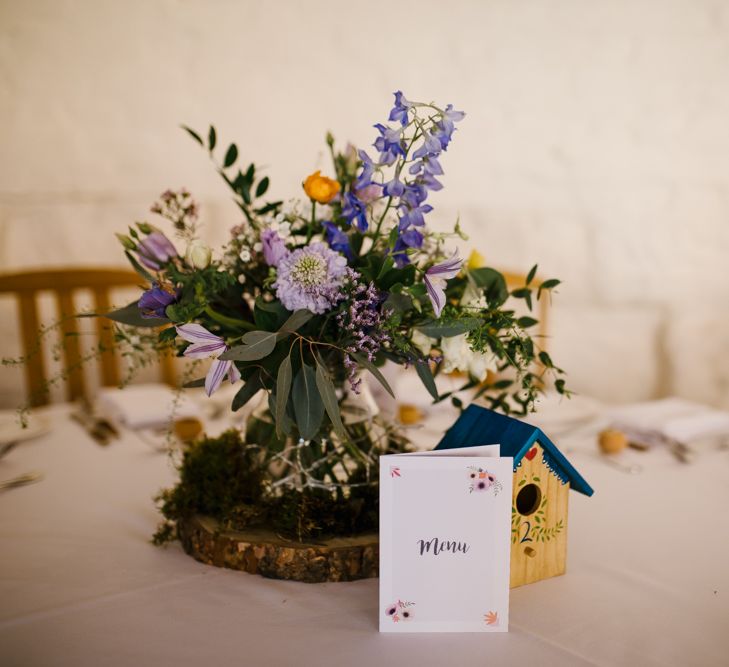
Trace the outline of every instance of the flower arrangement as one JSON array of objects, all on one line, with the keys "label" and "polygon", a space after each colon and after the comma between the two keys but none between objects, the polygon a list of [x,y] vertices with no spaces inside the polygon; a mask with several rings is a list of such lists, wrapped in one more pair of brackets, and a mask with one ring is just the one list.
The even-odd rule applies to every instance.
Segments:
[{"label": "flower arrangement", "polygon": [[431,197],[442,188],[443,158],[465,113],[448,106],[408,101],[398,90],[387,122],[375,124],[374,153],[349,146],[338,152],[331,134],[326,139],[333,164],[328,176],[318,170],[302,180],[304,198],[284,202],[265,199],[270,183],[253,164],[238,168],[238,146],[230,144],[217,161],[218,138],[212,125],[205,139],[191,128],[184,128],[208,153],[232,193],[242,216],[221,253],[215,253],[198,239],[199,208],[187,190],[165,192],[151,210],[168,221],[185,248],[183,253],[160,228],[143,221],[118,237],[132,266],[149,285],[137,302],[107,315],[119,324],[134,327],[162,327],[158,335],[144,337],[156,349],[173,347],[179,355],[209,364],[206,375],[189,383],[211,395],[226,381],[238,386],[231,409],[238,410],[262,390],[267,393],[273,440],[258,439],[257,447],[267,452],[260,465],[270,470],[274,457],[291,472],[270,476],[268,490],[305,489],[340,493],[342,484],[376,485],[372,464],[378,449],[356,438],[342,406],[360,391],[365,372],[393,393],[380,367],[387,361],[414,369],[436,402],[449,398],[460,407],[456,393],[439,394],[434,378],[440,373],[463,373],[463,386],[498,410],[528,413],[542,387],[546,373],[554,374],[556,390],[566,394],[562,372],[528,334],[538,321],[506,303],[522,301],[528,310],[560,283],[555,279],[535,283],[536,266],[529,272],[524,285],[510,291],[500,271],[462,260],[457,247],[467,240],[457,222],[451,233],[435,232],[425,223],[432,215]]}]

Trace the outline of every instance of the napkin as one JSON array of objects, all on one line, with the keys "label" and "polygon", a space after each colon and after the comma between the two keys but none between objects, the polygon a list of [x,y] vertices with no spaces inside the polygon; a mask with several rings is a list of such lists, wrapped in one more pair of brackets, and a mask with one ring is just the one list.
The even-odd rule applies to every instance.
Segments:
[{"label": "napkin", "polygon": [[650,436],[686,443],[708,440],[729,435],[729,412],[715,409],[698,403],[675,397],[612,408],[608,413],[616,428],[631,434]]},{"label": "napkin", "polygon": [[117,423],[132,429],[144,429],[165,428],[173,419],[192,418],[201,419],[201,410],[187,393],[180,393],[166,385],[158,383],[131,385],[124,388],[104,388],[100,390],[96,405],[97,411]]}]

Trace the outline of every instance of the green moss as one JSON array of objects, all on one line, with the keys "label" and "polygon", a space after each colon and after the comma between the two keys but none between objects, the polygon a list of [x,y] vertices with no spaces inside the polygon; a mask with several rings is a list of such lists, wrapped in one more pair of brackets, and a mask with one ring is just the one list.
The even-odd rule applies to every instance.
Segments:
[{"label": "green moss", "polygon": [[[347,492],[339,487],[334,491],[308,488],[302,491],[289,488],[276,494],[265,493],[264,470],[256,449],[246,449],[238,431],[230,430],[215,438],[204,438],[194,443],[185,453],[179,469],[180,479],[176,486],[162,491],[156,499],[164,520],[153,537],[153,543],[161,545],[176,538],[176,521],[198,514],[204,514],[217,520],[227,528],[241,530],[262,525],[285,537],[301,541],[359,534],[376,531],[378,527],[379,497],[379,480],[368,476],[363,466],[353,470],[349,477]],[[404,451],[408,442],[391,434],[387,442],[387,452]]]}]

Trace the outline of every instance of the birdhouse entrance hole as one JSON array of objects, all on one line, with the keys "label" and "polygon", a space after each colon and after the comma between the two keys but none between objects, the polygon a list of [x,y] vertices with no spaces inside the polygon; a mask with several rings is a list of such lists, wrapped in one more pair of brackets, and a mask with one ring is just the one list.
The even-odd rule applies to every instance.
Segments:
[{"label": "birdhouse entrance hole", "polygon": [[534,513],[539,507],[541,500],[541,490],[536,484],[530,483],[522,488],[519,492],[516,499],[516,510],[523,516],[528,516]]}]

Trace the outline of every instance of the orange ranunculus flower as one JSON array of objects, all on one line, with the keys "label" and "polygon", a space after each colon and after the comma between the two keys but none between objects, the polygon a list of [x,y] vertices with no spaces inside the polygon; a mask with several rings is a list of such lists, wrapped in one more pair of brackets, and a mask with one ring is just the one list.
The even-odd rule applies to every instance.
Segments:
[{"label": "orange ranunculus flower", "polygon": [[336,181],[320,174],[318,170],[307,177],[303,185],[305,192],[310,199],[322,204],[329,204],[340,191],[340,184]]}]

